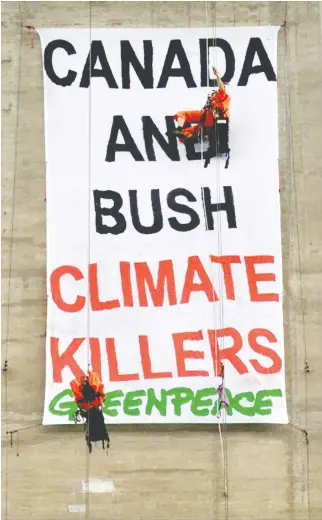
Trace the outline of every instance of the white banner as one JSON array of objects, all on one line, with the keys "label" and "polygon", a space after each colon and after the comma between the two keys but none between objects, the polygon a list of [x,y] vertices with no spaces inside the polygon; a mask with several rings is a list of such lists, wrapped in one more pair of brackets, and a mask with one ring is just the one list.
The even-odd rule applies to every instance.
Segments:
[{"label": "white banner", "polygon": [[[106,422],[119,423],[259,423],[287,423],[282,306],[282,265],[278,158],[278,122],[276,68],[278,27],[216,28],[216,42],[213,29],[40,29],[44,60],[45,124],[47,176],[47,249],[48,303],[44,424],[69,424],[76,406],[68,383],[85,372],[89,365],[102,376],[107,394],[103,408]],[[228,169],[225,156],[212,158],[208,167],[204,168],[204,145],[182,144],[172,132],[177,124],[172,117],[180,110],[201,110],[214,86],[213,66],[215,63],[231,98],[229,144],[231,151]],[[218,413],[218,386],[223,382],[229,406]],[[88,58],[92,40],[92,60]],[[221,362],[224,367],[224,380],[221,375]]]}]

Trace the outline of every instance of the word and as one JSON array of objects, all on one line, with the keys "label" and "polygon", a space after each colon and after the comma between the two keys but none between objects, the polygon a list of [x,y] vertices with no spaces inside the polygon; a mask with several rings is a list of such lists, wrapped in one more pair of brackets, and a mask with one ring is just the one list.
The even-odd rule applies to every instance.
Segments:
[{"label": "word and", "polygon": [[[168,158],[172,161],[180,161],[181,159],[179,152],[177,139],[173,132],[176,128],[174,121],[173,116],[165,116],[165,126],[162,132],[151,117],[145,115],[141,117],[143,137],[147,159],[149,161],[155,162],[157,160],[154,145],[154,141],[156,142]],[[130,153],[136,162],[141,162],[146,160],[139,149],[125,120],[122,115],[114,115],[111,127],[109,140],[107,146],[105,162],[114,162],[116,159],[116,153]],[[188,139],[184,144],[187,161],[194,161],[201,160],[202,156],[201,151],[197,152],[195,148],[196,144]],[[168,135],[167,140],[163,135]]]},{"label": "word and", "polygon": [[[121,40],[120,45],[121,76],[117,82],[107,57],[107,52],[101,40],[95,40],[91,42],[91,47],[82,71],[76,71],[67,67],[70,60],[66,59],[66,72],[64,76],[54,68],[54,52],[59,49],[64,51],[68,57],[78,53],[71,42],[61,39],[54,39],[44,48],[44,68],[49,79],[55,84],[62,87],[71,86],[80,75],[79,87],[88,88],[92,78],[100,78],[105,80],[109,88],[118,89],[120,84],[122,89],[131,89],[130,67],[132,67],[144,89],[166,88],[170,78],[182,78],[188,88],[198,88],[192,73],[187,53],[180,39],[170,40],[163,62],[161,74],[156,83],[154,76],[154,60],[152,40],[142,40],[144,54],[143,63],[140,62],[129,40]],[[261,38],[254,37],[249,39],[240,76],[237,83],[238,86],[247,86],[250,75],[264,73],[268,81],[276,81],[276,75]],[[235,74],[235,54],[230,44],[226,39],[219,38],[215,39],[199,39],[200,81],[200,87],[213,87],[217,81],[209,77],[209,48],[214,47],[220,48],[225,55],[226,69],[222,78],[223,82],[230,82]],[[115,55],[116,50],[115,42],[108,50]],[[254,66],[254,60],[258,63]],[[178,67],[175,62],[179,63]]]},{"label": "word and", "polygon": [[[107,393],[102,412],[109,417],[117,417],[121,411],[126,416],[138,417],[144,415],[148,417],[155,413],[162,417],[173,414],[178,417],[188,413],[196,417],[217,416],[219,404],[216,388],[210,387],[194,391],[187,387],[177,387],[169,390],[161,389],[159,398],[156,394],[156,390],[152,388],[145,390],[136,390],[125,393],[121,390],[115,390]],[[225,409],[228,416],[239,414],[250,417],[271,415],[273,405],[272,398],[282,398],[282,389],[269,389],[261,390],[255,393],[249,391],[233,395],[230,389],[225,389],[229,405]],[[73,395],[70,390],[64,390],[56,395],[49,404],[49,410],[53,415],[62,416],[68,416],[69,421],[73,421],[74,414],[78,408],[75,402],[65,399]]]}]

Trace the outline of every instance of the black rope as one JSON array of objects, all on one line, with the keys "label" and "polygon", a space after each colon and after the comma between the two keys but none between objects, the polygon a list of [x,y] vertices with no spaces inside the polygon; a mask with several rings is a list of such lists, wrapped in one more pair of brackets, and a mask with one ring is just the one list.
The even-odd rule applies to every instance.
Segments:
[{"label": "black rope", "polygon": [[[308,420],[308,394],[307,375],[310,371],[307,356],[307,348],[304,307],[303,302],[303,291],[302,268],[300,249],[299,230],[297,192],[298,192],[296,180],[294,153],[293,147],[292,114],[290,102],[290,95],[288,95],[286,106],[286,112],[288,108],[287,118],[289,145],[289,158],[291,169],[292,184],[294,192],[295,212],[297,235],[298,262],[300,277],[301,316],[303,337],[304,351],[305,388],[305,401],[306,399],[305,415],[306,429],[290,424],[292,427],[302,432],[304,436],[306,445],[306,477],[307,499],[308,518],[311,519],[310,482],[310,446],[307,428]],[[289,50],[286,32],[289,24],[288,19],[288,2],[285,2],[285,18],[284,22],[281,26],[285,31],[285,75],[287,83],[284,87],[289,89],[289,65],[290,59],[289,54]],[[295,40],[296,61],[297,65],[298,63],[297,33]],[[302,141],[300,146],[302,170],[303,172],[303,160]],[[304,469],[301,476],[304,480]],[[298,102],[296,106],[300,106]]]},{"label": "black rope", "polygon": [[[7,314],[6,319],[5,353],[5,357],[3,369],[5,382],[5,422],[6,430],[8,430],[8,370],[9,366],[8,361],[8,350],[10,327],[10,315],[11,293],[12,266],[13,248],[14,225],[15,207],[16,176],[17,172],[18,142],[19,117],[20,109],[20,92],[21,76],[22,54],[22,21],[21,2],[18,3],[20,22],[19,57],[18,70],[18,82],[16,95],[17,103],[17,107],[15,131],[14,158],[13,179],[12,195],[11,218],[10,240],[9,257],[8,290]],[[9,481],[8,458],[8,450],[6,445],[5,454],[5,520],[8,520],[8,493]]]},{"label": "black rope", "polygon": [[[90,193],[91,175],[91,122],[92,84],[91,78],[92,60],[92,47],[91,49],[92,41],[92,2],[89,0],[89,38],[90,42],[89,65],[89,89],[88,108],[89,112],[88,131],[88,193]],[[87,412],[86,436],[88,440],[86,443],[86,484],[85,507],[86,508],[85,515],[86,520],[89,520],[90,509],[89,490],[90,460],[90,448],[91,446],[89,438],[90,428],[90,414]],[[87,304],[86,324],[87,332],[87,356],[88,370],[89,368],[89,347],[90,325],[90,312],[88,302]],[[91,244],[90,227],[90,212],[91,208],[90,201],[90,196],[88,202],[88,245],[87,243],[88,251],[88,263],[90,263],[90,248]],[[89,286],[87,296],[89,297]]]},{"label": "black rope", "polygon": [[[307,375],[310,371],[309,369],[307,349],[306,328],[304,304],[303,291],[302,260],[300,249],[300,237],[298,211],[298,187],[297,185],[295,171],[293,171],[293,177],[295,196],[295,211],[296,215],[298,260],[299,270],[300,288],[301,310],[302,332],[303,336],[304,352],[305,389],[305,420],[306,428],[305,432],[307,432],[308,422],[308,379]],[[306,475],[307,497],[308,517],[311,518],[310,468],[310,452],[308,438],[306,436]],[[296,63],[298,66],[298,26],[296,23],[295,28],[295,41]],[[301,170],[304,173],[303,147],[302,146],[302,137],[301,135],[300,146]],[[300,119],[302,114],[300,101],[297,105],[299,109]],[[292,145],[293,147],[293,140]]]},{"label": "black rope", "polygon": [[[223,425],[223,430],[221,434],[221,429],[220,422],[218,423],[219,433],[222,438],[223,447],[223,451],[224,481],[224,487],[225,517],[226,520],[229,520],[229,491],[228,468],[228,449],[227,428],[227,424],[225,419]],[[215,154],[216,176],[217,183],[219,184],[220,180],[220,168],[218,155],[219,149],[219,142],[217,134],[217,126],[216,130],[215,141]],[[217,27],[217,2],[212,2],[211,5],[212,7],[211,12],[212,22],[212,26],[216,32],[213,35],[213,45],[217,39],[217,35],[216,31]],[[221,240],[222,242],[221,230],[221,226],[220,219],[218,219],[218,224],[219,222],[217,233],[219,233],[219,244],[222,248]],[[220,322],[224,322],[224,310],[221,302],[220,305]],[[221,374],[223,375],[223,370],[221,370]],[[216,68],[218,63],[215,63]],[[216,56],[215,54],[215,62],[216,60]],[[229,133],[227,137],[229,139]],[[227,145],[229,146],[229,140]],[[224,417],[226,418],[226,413]],[[220,254],[220,251],[217,252]],[[215,49],[216,54],[216,46]]]}]

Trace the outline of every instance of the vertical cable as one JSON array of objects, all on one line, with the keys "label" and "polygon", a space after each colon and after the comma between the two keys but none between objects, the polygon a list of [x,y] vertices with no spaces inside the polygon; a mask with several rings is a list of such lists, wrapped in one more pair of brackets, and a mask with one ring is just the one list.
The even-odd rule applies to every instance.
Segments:
[{"label": "vertical cable", "polygon": [[[15,209],[15,196],[17,169],[18,147],[19,116],[20,114],[20,92],[21,80],[22,58],[22,33],[23,25],[22,21],[21,2],[18,3],[20,23],[19,48],[18,67],[18,79],[16,95],[16,103],[17,107],[16,112],[14,151],[13,185],[12,190],[11,216],[9,256],[8,290],[7,314],[6,319],[5,352],[4,373],[5,385],[5,425],[6,433],[8,430],[8,349],[10,330],[10,317],[11,295],[12,266],[13,250],[14,227]],[[5,520],[8,520],[8,488],[9,482],[8,459],[8,447],[6,442],[5,453]]]},{"label": "vertical cable", "polygon": [[[291,130],[289,134],[290,138],[290,143],[292,158],[292,182],[294,193],[295,214],[296,224],[296,232],[297,246],[300,289],[301,311],[302,337],[304,348],[304,364],[303,368],[308,365],[306,330],[303,290],[302,262],[299,223],[298,198],[298,188],[295,170],[294,145],[292,130],[292,124],[291,122],[290,127]],[[308,518],[311,519],[310,480],[310,459],[309,444],[307,441],[306,446],[306,476],[307,498]],[[308,384],[306,371],[304,372],[305,382],[305,429],[308,430]],[[295,25],[295,53],[296,63],[298,66],[298,40],[297,25]],[[302,140],[302,136],[301,134],[300,147],[300,154],[301,170],[303,175],[304,167]],[[288,84],[288,89],[290,84],[289,75],[289,68],[290,58],[289,45],[287,45]],[[288,2],[286,2],[286,11],[285,16],[286,24],[285,31],[287,31],[288,25]],[[301,105],[297,98],[297,106],[301,122],[302,124],[302,114]],[[292,113],[291,106],[289,106],[289,121],[292,121]],[[296,98],[298,95],[297,90],[296,92]]]},{"label": "vertical cable", "polygon": [[[225,460],[222,435],[220,426],[220,422],[218,422],[219,434],[221,450],[222,459],[223,463],[224,481],[224,493],[226,497],[226,481],[225,477],[226,473],[225,466]],[[216,305],[215,301],[213,305],[214,313],[215,346],[216,359],[215,366],[215,378],[218,378],[217,367],[217,324]],[[209,55],[208,34],[207,35],[207,43],[206,47],[207,57],[207,93],[209,90],[209,64],[210,57]],[[205,0],[205,10],[206,32],[208,33],[208,24],[209,26],[208,17],[208,0]],[[201,165],[203,168],[203,162],[204,156],[203,151],[203,126],[201,126]],[[210,271],[211,281],[214,288],[215,286],[216,276],[213,276],[213,266],[211,260],[209,262],[210,267]],[[208,149],[210,155],[211,151],[212,141],[211,143],[212,136],[208,134]],[[213,44],[215,43],[214,31],[213,24],[213,14],[211,20],[212,24]],[[206,210],[204,198],[202,196],[202,200],[205,217],[206,217]],[[221,303],[222,296],[219,288],[219,298]],[[207,218],[206,221],[206,230],[209,230],[208,225]],[[213,496],[215,495],[214,488],[213,489]],[[212,15],[213,13],[213,3],[212,5]],[[214,51],[214,47],[212,47],[212,52]],[[217,214],[217,223],[218,221],[218,212]]]},{"label": "vertical cable", "polygon": [[[227,520],[229,515],[228,506],[228,489],[227,466],[227,443],[225,449],[224,446],[223,437],[219,419],[218,424],[219,435],[221,450],[221,454],[223,463],[224,483],[225,509],[225,515]],[[219,282],[219,322],[223,324],[223,290],[221,277],[219,272],[218,278]],[[216,42],[216,29],[217,25],[216,12],[216,2],[212,2],[212,36],[213,44]],[[221,245],[222,240],[221,231],[221,223],[219,214],[217,211],[217,242],[218,254],[220,257],[222,248]],[[220,172],[218,172],[218,164],[219,160],[218,156],[217,141],[215,141],[216,151],[215,161],[216,167],[217,195],[218,197],[219,192],[218,184],[220,187]],[[217,324],[216,305],[214,302],[214,314],[215,336],[215,344],[217,347]],[[207,86],[209,89],[209,48],[207,44]],[[206,0],[205,5],[205,9],[206,25],[208,30],[208,5]],[[215,363],[215,378],[218,378],[217,367],[217,363]],[[212,47],[213,59],[216,53],[216,49],[213,45]],[[212,262],[210,262],[211,279],[213,269]],[[213,14],[214,8],[215,6],[215,25]],[[207,222],[206,220],[206,229],[208,229]],[[203,147],[203,140],[202,145]]]},{"label": "vertical cable", "polygon": [[[87,225],[88,229],[87,242],[87,274],[89,271],[90,260],[91,252],[91,158],[92,130],[91,132],[92,120],[92,84],[91,80],[92,60],[92,12],[91,1],[89,0],[89,62],[89,87],[88,110],[88,185],[87,214],[88,220]],[[90,341],[90,307],[89,303],[90,299],[89,284],[88,277],[87,275],[86,322],[86,334],[87,340],[86,361],[87,369],[89,369],[90,363],[89,359]],[[86,520],[89,520],[90,510],[89,489],[90,467],[90,455],[88,447],[86,442],[85,448],[86,450],[86,498],[85,502],[86,506]],[[87,420],[86,432],[89,438],[90,428],[90,415],[88,411]]]},{"label": "vertical cable", "polygon": [[[228,487],[228,467],[227,435],[225,439],[220,424],[221,417],[219,417],[218,424],[218,429],[220,441],[223,466],[224,493],[225,505],[225,518],[229,519]],[[212,2],[212,36],[213,44],[212,48],[213,60],[217,69],[217,50],[216,46],[217,36],[217,2]],[[224,324],[224,311],[222,274],[218,265],[219,307],[219,328],[222,329]],[[218,153],[217,132],[216,135],[215,144],[216,150],[215,163],[215,167],[217,187],[217,198],[219,195],[221,187],[220,164],[220,159]],[[217,212],[217,249],[219,258],[222,258],[222,234],[221,217],[219,212]],[[221,411],[224,415],[223,421],[226,425],[226,410],[224,407]],[[215,338],[215,343],[217,346],[217,332]],[[215,330],[217,330],[216,323],[215,324]],[[217,372],[215,375],[218,376]]]},{"label": "vertical cable", "polygon": [[[293,172],[295,168],[294,155],[294,150],[292,146],[293,139],[292,122],[291,102],[290,95],[290,68],[289,63],[290,57],[288,45],[287,29],[288,19],[288,2],[285,2],[284,29],[284,73],[285,77],[284,82],[285,110],[285,118],[286,140],[287,147],[286,154],[286,169],[290,171],[290,179],[286,179],[285,184],[289,192],[289,196],[292,197],[292,192]],[[294,363],[293,367],[296,373],[298,364],[297,345],[297,334],[295,331],[295,349],[293,349],[292,358],[294,359]],[[296,399],[298,395],[298,387],[297,378],[292,380],[293,391]],[[301,482],[304,478],[304,463],[302,455],[300,455],[301,473]],[[296,418],[295,422],[298,422],[298,412],[296,408]],[[290,211],[292,216],[293,207]],[[295,319],[295,316],[290,318]]]},{"label": "vertical cable", "polygon": [[[285,49],[284,57],[285,79],[286,116],[288,151],[288,155],[291,172],[291,184],[290,189],[293,188],[294,194],[295,216],[296,224],[298,260],[300,283],[301,315],[304,350],[304,366],[307,362],[307,350],[306,333],[304,312],[303,297],[302,262],[300,250],[299,225],[298,218],[298,204],[297,197],[298,189],[296,180],[294,151],[293,132],[292,128],[293,124],[290,95],[290,63],[291,59],[290,54],[289,44],[287,36],[288,26],[288,2],[285,2],[285,25],[284,29],[285,33],[284,41]],[[310,462],[309,443],[306,433],[306,476],[307,500],[308,518],[311,519],[310,488]],[[306,412],[305,414],[306,428],[307,433],[308,417],[308,393],[307,376],[305,373],[305,396]],[[295,39],[296,63],[298,64],[297,29]],[[300,151],[301,155],[301,165],[303,171],[303,161],[302,138],[301,139]],[[302,478],[304,479],[303,459],[301,457],[302,473]],[[300,117],[301,119],[301,105],[298,103]],[[296,343],[296,350],[295,354],[297,357],[297,340]]]}]

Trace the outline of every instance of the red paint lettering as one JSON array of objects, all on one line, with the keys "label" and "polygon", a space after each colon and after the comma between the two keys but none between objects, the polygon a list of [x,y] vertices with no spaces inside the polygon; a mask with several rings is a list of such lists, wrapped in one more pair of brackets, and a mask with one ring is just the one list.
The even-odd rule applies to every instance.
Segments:
[{"label": "red paint lettering", "polygon": [[53,373],[53,382],[61,383],[63,381],[62,376],[62,371],[65,367],[69,367],[75,378],[78,378],[85,375],[83,371],[75,360],[74,355],[78,350],[83,342],[85,338],[74,338],[72,342],[62,354],[59,353],[59,338],[51,337],[50,340],[50,348],[52,361]]},{"label": "red paint lettering", "polygon": [[[248,373],[247,367],[236,354],[242,349],[242,337],[239,332],[235,329],[231,327],[227,327],[223,329],[213,330],[208,330],[208,334],[213,360],[214,365],[215,375],[219,375],[221,371],[220,361],[227,359],[234,367],[238,372],[240,374]],[[229,337],[233,339],[233,346],[225,348],[219,350],[218,340],[224,337]]]},{"label": "red paint lettering", "polygon": [[139,262],[134,264],[136,276],[140,307],[148,307],[148,301],[146,291],[146,285],[147,285],[154,307],[160,307],[164,305],[165,289],[167,290],[168,300],[170,305],[176,305],[177,301],[175,285],[175,279],[174,275],[173,264],[171,260],[165,260],[159,262],[158,274],[156,286],[154,283],[152,275],[146,262]]},{"label": "red paint lettering", "polygon": [[106,338],[106,350],[108,361],[109,374],[111,382],[122,381],[130,381],[139,379],[139,374],[135,373],[129,374],[119,374],[118,364],[115,347],[115,342],[113,338]]},{"label": "red paint lettering", "polygon": [[99,288],[97,272],[97,264],[89,264],[89,281],[90,293],[91,307],[93,311],[109,310],[120,307],[120,302],[116,299],[104,302],[100,301],[99,294]]},{"label": "red paint lettering", "polygon": [[150,356],[149,349],[148,336],[139,336],[139,341],[143,373],[145,379],[171,378],[173,373],[170,372],[153,372],[152,369]]},{"label": "red paint lettering", "polygon": [[74,303],[67,303],[63,298],[61,294],[60,281],[61,277],[65,275],[73,276],[76,281],[82,280],[84,277],[81,271],[77,268],[73,266],[67,265],[62,266],[53,271],[50,277],[50,283],[52,299],[60,310],[71,313],[78,312],[83,309],[86,301],[85,297],[78,295]]},{"label": "red paint lettering", "polygon": [[[216,293],[213,288],[212,284],[198,256],[188,257],[188,263],[186,272],[185,277],[185,281],[182,293],[181,304],[189,303],[190,299],[191,292],[204,292],[209,302],[218,301],[218,297]],[[196,273],[200,279],[200,283],[195,283],[194,279]]]},{"label": "red paint lettering", "polygon": [[249,289],[251,301],[258,302],[279,301],[279,295],[276,293],[259,293],[258,290],[257,283],[263,281],[275,281],[276,277],[274,273],[256,273],[255,268],[255,264],[274,263],[274,256],[245,256],[245,263]]},{"label": "red paint lettering", "polygon": [[203,339],[203,335],[201,330],[196,332],[190,332],[176,333],[172,334],[174,343],[176,358],[178,374],[179,377],[194,377],[201,376],[205,377],[209,376],[209,372],[198,370],[199,371],[186,370],[185,363],[185,359],[204,359],[204,352],[191,350],[184,350],[184,341],[199,341]]},{"label": "red paint lettering", "polygon": [[89,342],[91,354],[91,363],[93,372],[96,372],[100,377],[102,380],[101,365],[101,359],[100,342],[98,338],[89,338]]},{"label": "red paint lettering", "polygon": [[248,337],[249,346],[251,347],[253,351],[264,356],[269,358],[273,362],[272,366],[268,368],[264,367],[255,359],[251,359],[249,360],[252,365],[257,372],[261,374],[274,374],[280,372],[282,365],[282,361],[279,355],[273,350],[258,343],[258,337],[263,337],[267,339],[270,343],[277,343],[277,339],[273,333],[266,329],[258,328],[250,331]]},{"label": "red paint lettering", "polygon": [[133,295],[131,279],[130,264],[130,262],[120,262],[120,274],[121,278],[122,290],[124,302],[124,307],[133,307]]},{"label": "red paint lettering", "polygon": [[210,260],[215,263],[220,263],[223,273],[227,299],[231,300],[235,300],[235,296],[234,283],[232,275],[232,271],[231,264],[240,264],[241,260],[240,256],[223,256],[219,257],[210,255]]}]

